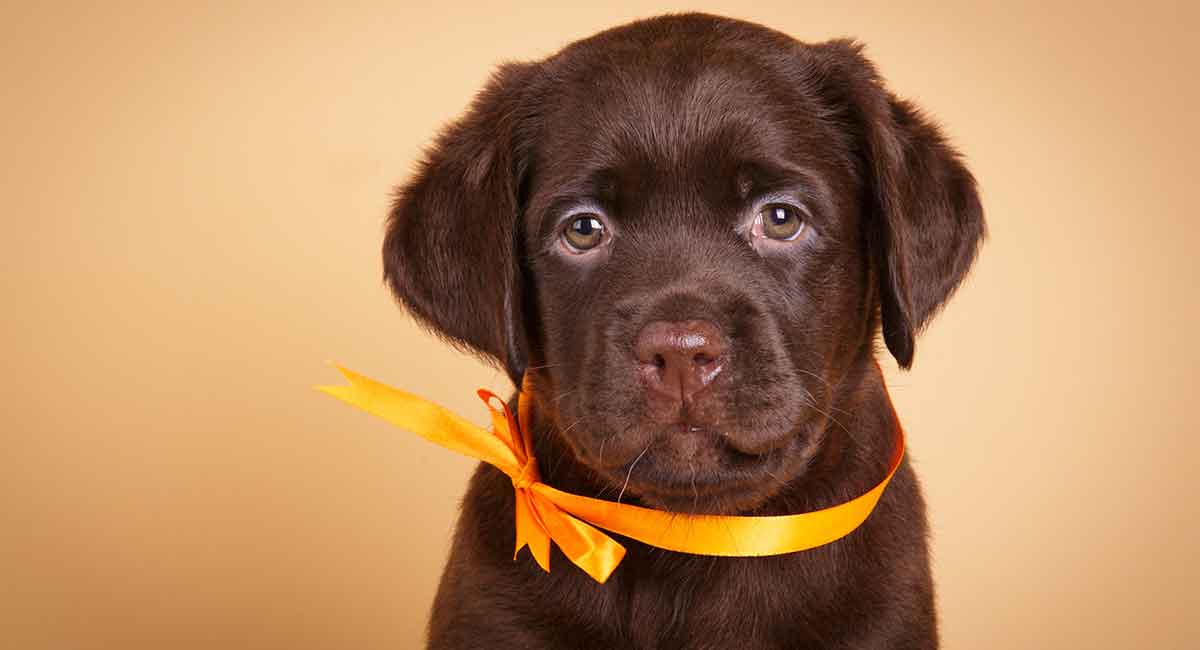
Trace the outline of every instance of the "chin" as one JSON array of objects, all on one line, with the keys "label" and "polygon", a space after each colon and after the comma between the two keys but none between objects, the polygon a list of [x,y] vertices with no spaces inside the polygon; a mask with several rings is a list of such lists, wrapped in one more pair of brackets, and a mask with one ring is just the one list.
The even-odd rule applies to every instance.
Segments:
[{"label": "chin", "polygon": [[818,447],[816,437],[800,433],[788,434],[762,453],[748,453],[737,448],[719,431],[683,425],[674,425],[661,429],[641,454],[622,466],[600,470],[626,503],[633,497],[644,506],[674,512],[692,514],[735,514],[751,512],[764,506],[803,473]]}]

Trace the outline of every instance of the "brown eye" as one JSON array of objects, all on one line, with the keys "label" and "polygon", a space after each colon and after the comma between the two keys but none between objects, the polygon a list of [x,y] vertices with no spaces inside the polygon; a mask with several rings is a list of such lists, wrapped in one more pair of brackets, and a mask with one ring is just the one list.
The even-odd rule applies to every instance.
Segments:
[{"label": "brown eye", "polygon": [[595,214],[585,214],[575,217],[568,225],[563,236],[567,243],[573,248],[579,251],[585,251],[594,248],[603,242],[605,229],[604,225]]},{"label": "brown eye", "polygon": [[763,234],[772,239],[787,241],[793,240],[799,236],[804,226],[804,222],[799,210],[793,206],[776,204],[764,207],[760,213]]}]

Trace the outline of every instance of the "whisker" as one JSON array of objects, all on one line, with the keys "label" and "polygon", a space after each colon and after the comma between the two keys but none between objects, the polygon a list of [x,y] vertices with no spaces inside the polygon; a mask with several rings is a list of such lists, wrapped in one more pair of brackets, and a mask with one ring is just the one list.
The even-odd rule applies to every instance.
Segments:
[{"label": "whisker", "polygon": [[652,443],[647,445],[645,449],[640,453],[630,466],[626,478],[616,501],[618,504],[621,503],[622,498],[630,480],[632,472],[640,460],[649,449]]},{"label": "whisker", "polygon": [[586,419],[586,414],[585,416],[581,416],[573,422],[568,426],[560,431],[560,434],[565,434],[569,431],[574,427]]},{"label": "whisker", "polygon": [[830,382],[825,378],[813,372],[800,368],[793,368],[797,371],[808,375],[815,378],[823,383],[831,390],[834,388]]},{"label": "whisker", "polygon": [[[560,464],[568,456],[568,452],[564,449],[559,455],[551,471],[552,475],[556,474]],[[562,430],[559,435],[565,434],[572,428],[584,421],[587,416],[581,416],[570,425]]]},{"label": "whisker", "polygon": [[821,409],[815,404],[815,400],[812,399],[810,394],[809,407],[824,415],[837,425],[853,440],[854,436],[850,430],[830,413]]},{"label": "whisker", "polygon": [[839,408],[831,404],[829,407],[831,410],[839,412],[851,417],[855,417],[855,414],[844,409]]}]

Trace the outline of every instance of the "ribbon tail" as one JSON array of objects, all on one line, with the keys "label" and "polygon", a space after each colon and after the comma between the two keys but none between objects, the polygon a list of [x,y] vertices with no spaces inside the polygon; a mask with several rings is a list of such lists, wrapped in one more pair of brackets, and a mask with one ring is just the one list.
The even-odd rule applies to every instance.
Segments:
[{"label": "ribbon tail", "polygon": [[599,583],[604,583],[620,563],[626,552],[624,547],[598,529],[567,513],[538,493],[530,493],[530,502],[549,536],[558,546],[567,558]]},{"label": "ribbon tail", "polygon": [[318,390],[418,435],[433,443],[489,463],[514,476],[520,471],[521,463],[514,453],[500,438],[452,413],[446,409],[408,392],[396,389],[337,365],[350,384],[342,386],[317,386]]},{"label": "ribbon tail", "polygon": [[516,490],[515,514],[516,522],[516,543],[514,553],[514,561],[523,547],[528,546],[531,554],[540,567],[546,572],[550,572],[550,538],[531,506],[529,494],[523,490]]}]

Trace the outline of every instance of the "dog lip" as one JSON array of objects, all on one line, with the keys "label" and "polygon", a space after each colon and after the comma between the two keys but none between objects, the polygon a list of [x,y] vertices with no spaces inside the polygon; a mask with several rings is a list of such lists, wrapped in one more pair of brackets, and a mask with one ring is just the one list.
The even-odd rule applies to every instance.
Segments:
[{"label": "dog lip", "polygon": [[772,444],[760,449],[747,449],[739,443],[736,434],[731,435],[730,431],[719,429],[713,424],[701,421],[694,421],[685,419],[672,422],[662,425],[658,429],[655,437],[660,439],[664,437],[677,436],[696,436],[709,439],[708,444],[718,447],[727,455],[738,463],[754,462],[786,443],[787,437],[781,438],[776,444]]},{"label": "dog lip", "polygon": [[[771,481],[775,467],[761,466],[734,473],[674,473],[668,476],[636,477],[628,484],[629,492],[635,495],[647,505],[675,512],[688,512],[718,514],[738,511],[769,496],[761,493],[760,486]],[[730,510],[729,504],[741,504]],[[710,509],[715,505],[717,510]]]},{"label": "dog lip", "polygon": [[[671,511],[716,514],[728,514],[749,511],[773,494],[775,488],[781,486],[780,477],[784,477],[784,463],[789,454],[749,454],[741,452],[722,440],[721,445],[725,462],[719,467],[673,462],[668,469],[657,464],[653,454],[642,460],[641,470],[627,474],[633,479],[628,483],[629,493],[636,495],[647,505]],[[798,443],[798,439],[792,439],[781,448]],[[771,490],[763,491],[763,485],[773,486]]]},{"label": "dog lip", "polygon": [[786,443],[788,436],[781,437],[775,444],[767,445],[760,449],[748,449],[740,445],[736,434],[732,435],[727,431],[723,431],[708,423],[685,420],[670,423],[660,430],[660,435],[680,435],[703,436],[709,437],[728,454],[742,461],[753,461],[773,451],[778,447]]},{"label": "dog lip", "polygon": [[642,476],[650,482],[665,487],[687,487],[696,481],[695,469],[705,467],[707,478],[698,482],[706,484],[720,484],[745,479],[746,472],[757,473],[768,459],[766,454],[747,453],[739,449],[722,433],[712,428],[694,424],[680,423],[661,433],[672,439],[660,438],[650,449],[649,463],[645,466],[652,476]]},{"label": "dog lip", "polygon": [[710,426],[704,424],[685,421],[678,421],[668,424],[668,428],[674,432],[681,433],[702,433],[712,431]]}]

